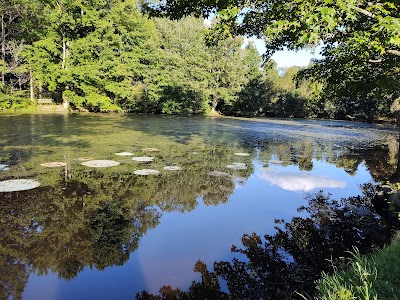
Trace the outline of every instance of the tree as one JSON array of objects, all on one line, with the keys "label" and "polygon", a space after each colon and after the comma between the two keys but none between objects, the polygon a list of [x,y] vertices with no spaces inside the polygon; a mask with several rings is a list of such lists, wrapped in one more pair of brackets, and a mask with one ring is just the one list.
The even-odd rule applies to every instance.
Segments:
[{"label": "tree", "polygon": [[150,56],[155,47],[151,36],[155,35],[153,22],[144,17],[139,11],[137,1],[89,1],[48,1],[43,6],[43,13],[45,17],[41,25],[45,29],[38,40],[31,45],[26,52],[27,59],[32,67],[38,82],[39,87],[50,92],[57,101],[69,101],[72,106],[92,111],[104,111],[131,110],[135,103],[141,96],[145,87],[143,83],[148,68],[151,61]]},{"label": "tree", "polygon": [[210,51],[209,71],[213,79],[209,83],[208,89],[209,89],[211,112],[216,114],[217,106],[222,105],[231,105],[237,98],[237,93],[241,90],[242,86],[245,81],[243,69],[244,66],[243,61],[243,53],[240,47],[243,42],[242,38],[229,37],[225,39],[214,43],[209,47]]},{"label": "tree", "polygon": [[154,19],[159,39],[159,48],[156,53],[158,62],[150,80],[153,94],[149,94],[149,102],[157,103],[154,109],[158,112],[170,114],[184,114],[203,113],[208,110],[207,88],[210,77],[207,71],[207,66],[209,59],[209,53],[204,41],[204,35],[205,27],[202,19],[190,17],[175,22],[165,18]]},{"label": "tree", "polygon": [[[184,1],[169,0],[157,4],[153,2],[147,3],[148,10],[155,15],[166,15],[173,18],[179,18],[184,15],[191,14],[207,16],[213,13],[220,15],[217,31],[223,36],[229,31],[235,34],[241,34],[260,37],[265,40],[267,50],[266,54],[267,58],[273,53],[286,47],[295,50],[306,47],[315,46],[322,42],[322,53],[326,57],[317,63],[305,76],[321,79],[324,85],[324,95],[330,95],[342,104],[351,99],[352,103],[359,102],[367,96],[369,102],[374,102],[373,106],[360,105],[366,110],[379,106],[387,110],[387,104],[379,105],[383,98],[391,102],[399,97],[400,23],[400,8],[396,0],[382,1],[351,0],[347,1],[318,0],[262,1],[251,0],[243,1],[220,1],[212,0],[196,1],[192,0]],[[393,105],[393,109],[398,110],[397,105]]]},{"label": "tree", "polygon": [[35,40],[37,31],[31,29],[38,28],[38,15],[37,2],[31,3],[25,0],[5,0],[0,5],[0,75],[1,79],[0,84],[0,107],[5,108],[14,108],[26,105],[27,92],[28,82],[31,82],[31,74],[23,54],[26,45]]},{"label": "tree", "polygon": [[271,101],[274,91],[271,80],[266,77],[261,67],[262,59],[258,52],[253,44],[248,44],[245,49],[244,60],[244,74],[247,81],[238,94],[238,98],[232,106],[230,111],[228,113],[241,116],[247,116],[266,115],[270,107]]}]

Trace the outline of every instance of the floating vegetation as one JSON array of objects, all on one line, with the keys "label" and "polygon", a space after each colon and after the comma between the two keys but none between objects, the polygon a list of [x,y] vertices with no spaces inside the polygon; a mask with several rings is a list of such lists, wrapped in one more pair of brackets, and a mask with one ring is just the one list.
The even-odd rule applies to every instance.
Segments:
[{"label": "floating vegetation", "polygon": [[194,155],[198,155],[200,153],[196,152],[191,152],[190,154]]},{"label": "floating vegetation", "polygon": [[102,168],[109,167],[113,167],[119,165],[120,165],[120,163],[116,161],[110,160],[93,160],[89,161],[83,162],[81,164],[88,167]]},{"label": "floating vegetation", "polygon": [[81,157],[74,160],[79,161],[81,161],[79,162],[93,160],[93,158],[91,157]]},{"label": "floating vegetation", "polygon": [[272,164],[282,164],[285,162],[278,160],[270,160],[269,163]]},{"label": "floating vegetation", "polygon": [[225,178],[236,181],[245,181],[246,179],[242,177],[238,176],[234,176],[228,173],[220,171],[213,171],[206,173],[210,176],[219,177]]},{"label": "floating vegetation", "polygon": [[272,168],[266,167],[262,167],[258,169],[260,170],[270,172],[274,171],[274,169]]},{"label": "floating vegetation", "polygon": [[62,162],[47,162],[49,163],[44,163],[40,164],[41,166],[49,168],[64,167],[66,166],[66,163]]},{"label": "floating vegetation", "polygon": [[151,162],[155,159],[153,157],[145,156],[141,157],[133,157],[132,159],[133,161],[142,162]]},{"label": "floating vegetation", "polygon": [[134,171],[134,174],[139,175],[145,176],[148,175],[158,175],[160,172],[158,170],[150,169],[140,169],[142,170],[138,170]]},{"label": "floating vegetation", "polygon": [[160,150],[156,148],[142,148],[141,151],[152,152],[157,152]]},{"label": "floating vegetation", "polygon": [[170,171],[178,171],[182,169],[181,167],[177,166],[166,166],[162,169]]},{"label": "floating vegetation", "polygon": [[14,180],[10,180],[0,181],[0,192],[12,192],[28,190],[36,188],[40,186],[41,184],[37,181],[29,179],[12,179]]},{"label": "floating vegetation", "polygon": [[225,166],[228,167],[226,168],[237,170],[245,170],[247,169],[247,165],[243,163],[234,163],[230,165]]},{"label": "floating vegetation", "polygon": [[5,171],[9,169],[9,166],[8,165],[0,164],[0,171]]},{"label": "floating vegetation", "polygon": [[122,156],[133,156],[134,154],[130,152],[118,152],[120,153],[115,153],[115,155]]},{"label": "floating vegetation", "polygon": [[222,177],[229,177],[233,176],[228,173],[219,171],[213,171],[206,173],[211,176]]},{"label": "floating vegetation", "polygon": [[248,156],[251,154],[245,153],[234,153],[234,155],[241,156]]}]

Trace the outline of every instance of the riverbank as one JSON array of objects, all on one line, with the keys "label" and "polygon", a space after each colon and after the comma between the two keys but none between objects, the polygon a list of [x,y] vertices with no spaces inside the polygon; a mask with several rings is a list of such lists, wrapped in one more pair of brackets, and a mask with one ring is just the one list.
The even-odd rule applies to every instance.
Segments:
[{"label": "riverbank", "polygon": [[382,249],[372,253],[371,255],[361,256],[357,251],[354,255],[354,261],[347,270],[335,273],[329,276],[325,276],[317,283],[317,293],[316,299],[327,300],[333,300],[338,299],[342,300],[359,299],[400,299],[400,240],[398,235],[391,245],[386,246]]},{"label": "riverbank", "polygon": [[[380,118],[371,122],[367,122],[364,120],[354,118],[348,119],[339,119],[317,118],[296,118],[290,117],[286,118],[273,116],[255,116],[249,117],[230,115],[225,115],[218,112],[210,112],[203,115],[203,116],[214,117],[224,117],[239,120],[254,121],[261,122],[259,121],[285,123],[289,124],[293,121],[299,120],[320,121],[335,121],[344,123],[348,122],[366,124],[374,124],[382,126],[395,127],[396,125],[396,120],[388,118]],[[31,105],[19,108],[7,109],[0,110],[0,113],[12,114],[14,113],[18,114],[23,113],[70,113],[88,113],[89,111],[72,110],[70,107],[66,108],[60,104],[54,104],[52,105]],[[144,114],[165,116],[171,114],[164,114],[166,113],[159,114],[139,112],[101,112],[101,114],[113,113],[132,114]],[[192,114],[192,116],[199,116],[199,114]],[[187,116],[187,114],[182,114],[182,116]],[[179,116],[180,114],[172,114]]]}]

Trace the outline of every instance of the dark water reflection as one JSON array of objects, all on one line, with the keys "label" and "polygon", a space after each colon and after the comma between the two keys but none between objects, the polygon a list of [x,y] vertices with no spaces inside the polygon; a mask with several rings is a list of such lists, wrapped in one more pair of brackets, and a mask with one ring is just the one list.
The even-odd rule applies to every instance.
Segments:
[{"label": "dark water reflection", "polygon": [[[107,115],[30,115],[12,116],[0,115],[0,164],[11,165],[9,170],[0,172],[0,179],[33,178],[43,183],[39,188],[25,192],[0,193],[0,298],[47,299],[132,299],[136,293],[144,289],[155,292],[164,284],[185,288],[199,276],[191,271],[198,258],[209,264],[214,261],[230,259],[235,255],[229,252],[231,244],[238,244],[243,233],[274,233],[274,219],[290,219],[308,212],[298,212],[297,208],[305,204],[304,196],[322,189],[333,194],[336,199],[359,194],[359,184],[374,180],[390,180],[397,171],[398,151],[397,131],[388,127],[342,122],[320,121],[255,120]],[[90,168],[80,165],[81,158],[110,159],[120,162],[119,166],[101,169]],[[129,157],[119,157],[114,152],[129,151],[138,156],[149,155],[155,157],[154,161],[146,164],[133,162]],[[144,177],[133,175],[134,171],[144,168],[161,170],[161,175]],[[40,163],[59,161],[68,163],[65,168],[43,168]],[[225,167],[235,162],[248,165],[246,170],[233,170]],[[164,171],[163,166],[176,165],[182,167],[182,171]],[[230,176],[209,176],[212,171],[226,172]],[[159,152],[150,153],[140,150],[147,147],[159,148]],[[234,153],[248,153],[250,156],[238,156]]]}]

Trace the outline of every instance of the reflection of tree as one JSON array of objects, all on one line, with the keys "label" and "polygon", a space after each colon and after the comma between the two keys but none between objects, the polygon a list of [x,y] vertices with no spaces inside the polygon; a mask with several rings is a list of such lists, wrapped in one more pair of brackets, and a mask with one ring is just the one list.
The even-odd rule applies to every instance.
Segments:
[{"label": "reflection of tree", "polygon": [[336,146],[335,152],[332,148],[333,144],[330,142],[326,142],[315,140],[313,141],[309,140],[289,142],[272,142],[268,143],[261,153],[260,159],[267,162],[270,160],[280,160],[280,165],[285,166],[294,165],[299,167],[300,170],[312,171],[313,167],[313,159],[322,161],[326,161],[344,170],[351,175],[355,174],[359,166],[364,162],[375,180],[384,181],[388,180],[395,182],[400,180],[400,170],[399,141],[398,137],[389,136],[386,143],[378,144],[373,144],[363,147],[349,147],[349,145]]},{"label": "reflection of tree", "polygon": [[356,245],[362,254],[375,247],[381,247],[390,240],[391,236],[389,224],[375,213],[370,203],[370,194],[366,186],[366,192],[364,196],[352,197],[338,201],[334,200],[320,193],[308,199],[308,206],[299,209],[307,213],[307,217],[295,217],[289,222],[278,221],[277,232],[273,235],[266,235],[263,239],[256,234],[244,235],[242,239],[243,248],[232,247],[232,251],[246,256],[246,260],[242,261],[236,258],[231,261],[219,262],[214,263],[214,271],[210,272],[204,267],[201,271],[203,276],[201,282],[193,283],[187,292],[169,289],[176,294],[167,294],[165,288],[160,296],[156,296],[143,293],[137,295],[137,299],[189,299],[193,287],[200,287],[203,295],[211,291],[215,292],[215,286],[205,284],[206,278],[221,278],[226,281],[229,292],[229,296],[219,289],[219,298],[229,297],[231,299],[302,299],[296,292],[302,292],[313,293],[315,281],[321,276],[321,272],[329,272],[333,271],[332,260],[337,263],[340,258],[342,263],[346,263],[341,258],[349,257],[352,249]]},{"label": "reflection of tree", "polygon": [[24,264],[19,262],[14,258],[7,255],[0,255],[0,299],[9,299],[20,300],[25,286],[28,281],[29,273],[28,267]]},{"label": "reflection of tree", "polygon": [[[149,229],[156,227],[161,214],[155,205],[163,211],[189,211],[197,207],[197,197],[203,197],[205,203],[216,205],[227,201],[234,188],[232,180],[209,176],[207,172],[224,168],[233,158],[212,149],[201,152],[182,172],[166,172],[159,176],[140,177],[128,172],[93,171],[81,167],[71,170],[66,177],[64,171],[49,172],[42,175],[41,181],[48,183],[35,190],[15,193],[1,193],[0,220],[0,256],[8,259],[3,265],[14,281],[2,277],[2,292],[8,295],[21,294],[30,272],[46,273],[50,271],[58,274],[61,278],[72,279],[86,267],[101,269],[114,265],[121,265],[127,261],[131,252],[137,248],[140,239]],[[178,157],[176,151],[174,160],[183,165],[184,156]],[[237,172],[242,176],[252,173],[251,169]]]},{"label": "reflection of tree", "polygon": [[203,200],[204,204],[209,205],[217,205],[221,203],[226,203],[234,188],[234,184],[232,180],[228,178],[215,177],[209,176],[209,180],[202,190]]},{"label": "reflection of tree", "polygon": [[[160,215],[156,209],[150,207],[142,201],[124,197],[130,186],[125,186],[125,190],[121,190],[121,185],[116,184],[113,190],[108,184],[113,181],[124,182],[116,174],[96,176],[92,174],[91,181],[85,172],[76,172],[71,182],[60,176],[59,185],[50,187],[42,187],[34,191],[1,194],[2,205],[0,209],[0,255],[12,261],[9,270],[15,278],[22,278],[18,283],[12,282],[6,290],[22,291],[30,271],[36,271],[40,274],[50,271],[57,273],[60,277],[68,279],[74,278],[86,266],[102,269],[109,266],[122,264],[128,260],[129,254],[137,248],[139,240],[148,229],[157,226]],[[17,273],[21,270],[26,270],[25,278]],[[102,190],[99,186],[106,187]]]}]

